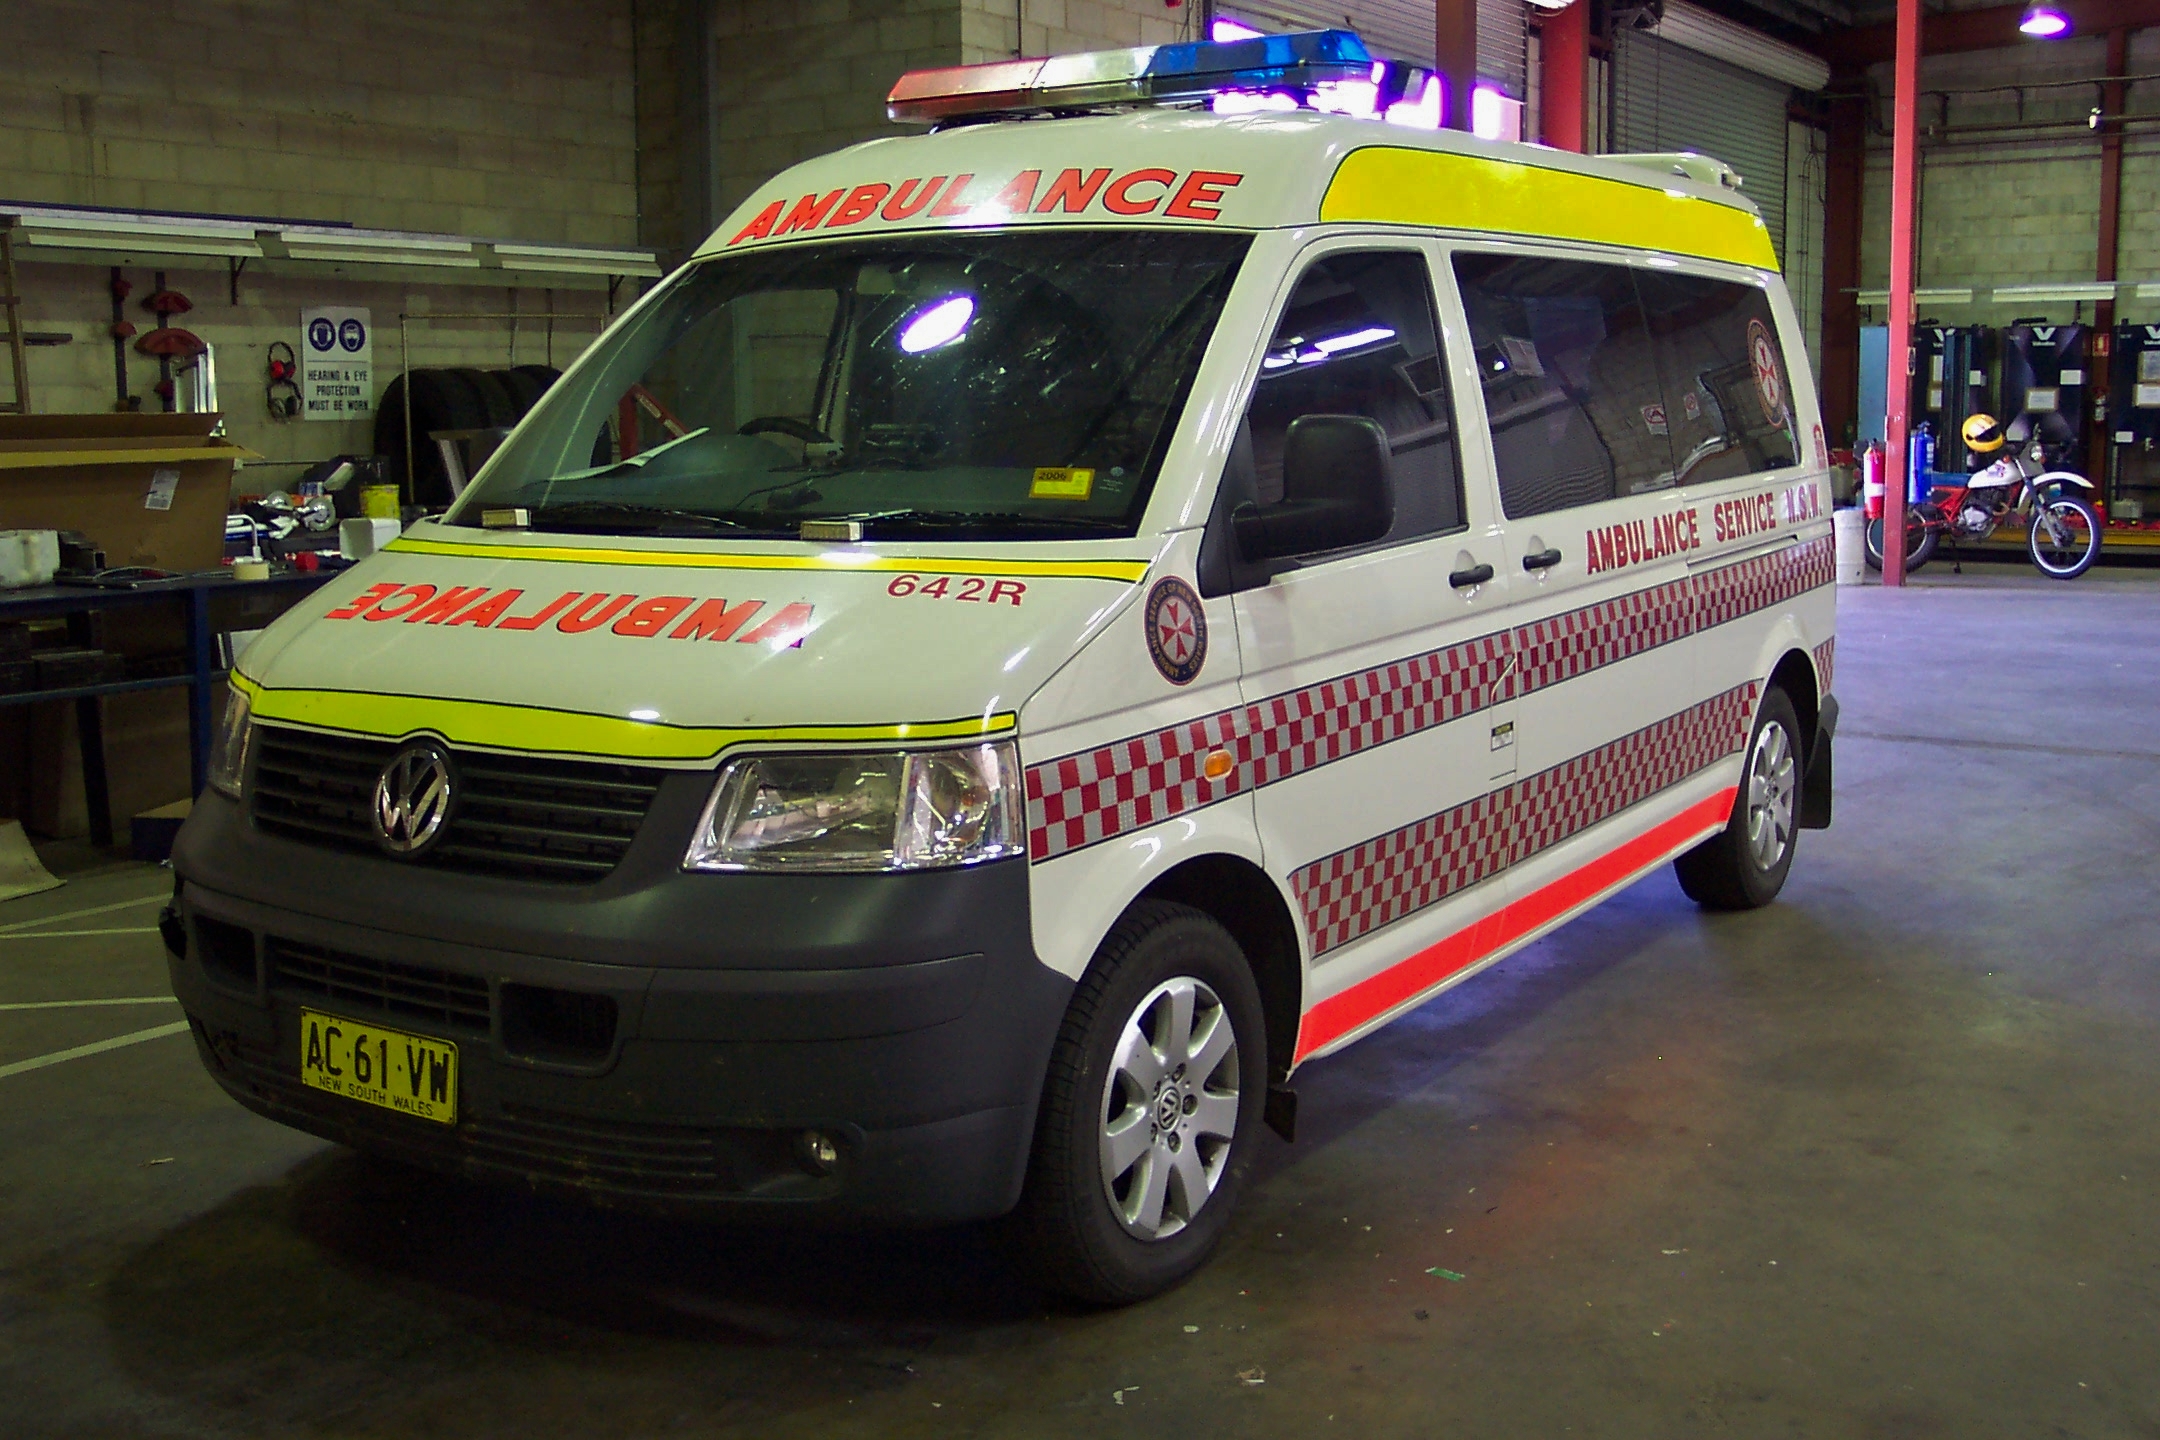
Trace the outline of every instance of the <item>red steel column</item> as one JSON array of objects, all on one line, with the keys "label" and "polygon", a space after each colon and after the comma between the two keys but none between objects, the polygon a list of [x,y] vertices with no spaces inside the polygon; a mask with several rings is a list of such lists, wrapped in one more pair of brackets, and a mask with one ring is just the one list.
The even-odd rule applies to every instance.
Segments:
[{"label": "red steel column", "polygon": [[1883,585],[1895,587],[1904,585],[1903,532],[1906,524],[1912,360],[1913,290],[1915,257],[1917,91],[1920,32],[1920,0],[1898,0],[1895,59],[1888,357],[1886,448],[1886,488],[1883,537]]},{"label": "red steel column", "polygon": [[1435,0],[1436,30],[1436,69],[1444,85],[1442,127],[1467,132],[1473,130],[1473,97],[1477,72],[1476,39],[1476,0]]},{"label": "red steel column", "polygon": [[1576,0],[1565,9],[1544,13],[1540,29],[1540,107],[1539,126],[1543,143],[1558,149],[1581,153],[1587,150],[1586,99],[1589,58],[1589,0]]},{"label": "red steel column", "polygon": [[[2103,86],[2100,118],[2101,160],[2096,268],[2095,279],[2104,282],[2116,281],[2118,271],[2124,112],[2126,85],[2117,82]],[[2088,348],[2088,385],[2095,402],[2105,402],[2108,396],[2113,329],[2117,313],[2113,298],[2097,302],[2093,338]],[[2087,426],[2087,471],[2100,482],[2106,501],[2114,500],[2108,476],[2111,437],[2107,428],[2105,403],[2097,403]],[[2120,26],[2107,33],[2106,72],[2111,78],[2126,75],[2128,31]]]}]

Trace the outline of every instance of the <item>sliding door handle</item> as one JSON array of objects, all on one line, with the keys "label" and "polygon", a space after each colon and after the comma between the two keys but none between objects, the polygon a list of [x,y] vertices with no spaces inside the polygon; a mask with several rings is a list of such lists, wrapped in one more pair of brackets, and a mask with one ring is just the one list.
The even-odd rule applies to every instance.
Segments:
[{"label": "sliding door handle", "polygon": [[1556,548],[1549,548],[1542,551],[1526,554],[1521,561],[1524,571],[1533,572],[1558,565],[1562,559],[1562,552]]},{"label": "sliding door handle", "polygon": [[1495,572],[1491,565],[1482,563],[1453,571],[1449,576],[1450,586],[1459,589],[1484,584],[1492,579]]}]

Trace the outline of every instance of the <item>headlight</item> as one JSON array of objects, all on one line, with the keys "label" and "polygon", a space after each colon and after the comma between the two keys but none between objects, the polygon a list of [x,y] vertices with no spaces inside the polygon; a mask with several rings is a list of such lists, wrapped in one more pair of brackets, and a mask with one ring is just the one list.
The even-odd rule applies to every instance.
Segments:
[{"label": "headlight", "polygon": [[685,868],[708,870],[870,871],[960,866],[1025,853],[1025,819],[1016,746],[1009,741],[959,749],[901,753],[771,755],[740,758],[724,767],[685,860]]},{"label": "headlight", "polygon": [[240,797],[252,727],[250,703],[246,694],[235,685],[228,688],[225,712],[210,757],[208,783],[211,788],[234,799]]}]

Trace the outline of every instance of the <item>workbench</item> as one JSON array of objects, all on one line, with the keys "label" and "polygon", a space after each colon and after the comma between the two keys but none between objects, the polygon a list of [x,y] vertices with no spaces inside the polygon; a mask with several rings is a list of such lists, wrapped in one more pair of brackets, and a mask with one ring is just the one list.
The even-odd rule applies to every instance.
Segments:
[{"label": "workbench", "polygon": [[112,611],[178,603],[183,609],[186,668],[180,673],[0,695],[0,706],[73,700],[82,758],[85,801],[93,844],[103,847],[114,843],[100,701],[106,695],[181,686],[189,687],[189,747],[191,794],[199,794],[205,784],[218,719],[212,708],[216,685],[226,675],[216,649],[213,610],[220,597],[282,593],[295,600],[342,572],[327,570],[279,575],[263,581],[237,581],[220,572],[180,576],[123,587],[51,585],[0,592],[0,622],[65,618],[72,645],[97,649],[95,617]]}]

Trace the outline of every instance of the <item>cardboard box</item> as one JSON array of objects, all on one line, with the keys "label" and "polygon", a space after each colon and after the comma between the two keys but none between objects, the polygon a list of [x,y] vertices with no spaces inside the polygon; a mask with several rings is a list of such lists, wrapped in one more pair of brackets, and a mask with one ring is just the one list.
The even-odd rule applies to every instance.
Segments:
[{"label": "cardboard box", "polygon": [[84,531],[105,552],[109,566],[140,565],[182,572],[217,568],[223,555],[223,529],[234,462],[256,454],[210,432],[220,417],[214,412],[161,414],[0,415],[0,529],[31,528]]}]

